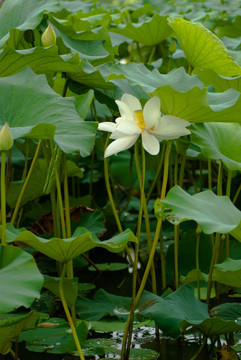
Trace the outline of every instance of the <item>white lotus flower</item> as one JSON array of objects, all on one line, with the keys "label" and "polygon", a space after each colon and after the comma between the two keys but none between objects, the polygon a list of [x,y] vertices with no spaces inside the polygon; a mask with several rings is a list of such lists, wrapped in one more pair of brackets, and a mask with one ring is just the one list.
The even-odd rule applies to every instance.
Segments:
[{"label": "white lotus flower", "polygon": [[103,122],[98,125],[98,130],[107,131],[112,133],[109,139],[116,139],[107,148],[104,156],[107,157],[117,153],[121,151],[129,149],[137,140],[141,133],[142,139],[142,144],[145,150],[152,155],[158,155],[160,148],[159,140],[166,139],[164,140],[176,139],[182,136],[190,134],[190,131],[185,127],[189,126],[189,122],[171,115],[167,115],[161,116],[160,106],[160,102],[159,98],[155,96],[149,99],[142,110],[141,102],[131,94],[124,94],[121,99],[121,101],[116,100],[121,116],[116,119],[115,123],[109,122]]}]

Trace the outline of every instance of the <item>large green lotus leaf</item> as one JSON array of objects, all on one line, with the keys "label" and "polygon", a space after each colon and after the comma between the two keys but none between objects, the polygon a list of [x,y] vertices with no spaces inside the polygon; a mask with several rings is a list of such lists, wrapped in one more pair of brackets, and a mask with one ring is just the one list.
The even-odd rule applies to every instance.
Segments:
[{"label": "large green lotus leaf", "polygon": [[238,38],[240,37],[241,29],[241,17],[239,13],[234,19],[232,22],[228,21],[223,24],[222,25],[217,27],[217,31],[219,36],[224,36],[232,38]]},{"label": "large green lotus leaf", "polygon": [[195,23],[179,18],[174,19],[170,19],[169,23],[170,27],[174,30],[180,43],[181,47],[185,54],[188,62],[193,68],[210,69],[215,70],[218,74],[226,76],[234,76],[241,75],[241,68],[230,56],[222,41],[215,35],[201,24],[199,23]]},{"label": "large green lotus leaf", "polygon": [[110,90],[114,88],[114,85],[110,82],[106,81],[98,68],[96,68],[86,60],[82,60],[84,61],[81,64],[81,68],[79,72],[73,73],[74,72],[69,73],[69,77],[73,80],[81,84],[87,85],[88,87],[96,89],[105,89]]},{"label": "large green lotus leaf", "polygon": [[228,258],[223,261],[223,263],[217,264],[214,266],[213,275],[213,280],[227,285],[229,286],[241,288],[241,260],[236,260],[229,258]]},{"label": "large green lotus leaf", "polygon": [[193,73],[199,76],[205,86],[213,86],[216,90],[218,92],[223,92],[231,88],[241,92],[241,76],[232,77],[222,76],[218,74],[213,70],[207,69],[195,69]]},{"label": "large green lotus leaf", "polygon": [[221,160],[229,170],[241,170],[241,128],[240,124],[228,123],[210,123],[206,124],[198,124],[190,126],[191,136],[191,142],[196,145],[200,148],[202,153],[206,158],[216,160]]},{"label": "large green lotus leaf", "polygon": [[6,313],[14,310],[21,306],[25,306],[27,308],[31,305],[35,298],[39,298],[41,289],[43,285],[43,277],[39,271],[33,257],[27,253],[20,249],[12,246],[6,246],[0,245],[0,281],[1,285],[0,300],[0,314]]},{"label": "large green lotus leaf", "polygon": [[11,28],[16,28],[20,30],[24,30],[33,29],[38,25],[39,25],[43,17],[44,13],[57,11],[59,8],[59,1],[55,0],[38,0],[36,3],[31,0],[5,0],[1,8],[0,17],[1,28],[0,31],[0,48],[8,38],[8,33]]},{"label": "large green lotus leaf", "polygon": [[149,297],[145,304],[144,299],[139,314],[142,319],[149,319],[154,320],[160,329],[168,336],[176,338],[181,334],[180,327],[181,323],[185,320],[191,323],[199,324],[209,317],[207,305],[197,300],[194,294],[194,290],[192,286],[188,285],[182,285],[178,290],[167,296],[165,298],[159,297],[153,294],[152,302]]},{"label": "large green lotus leaf", "polygon": [[77,298],[76,307],[77,313],[80,318],[86,320],[92,320],[96,321],[106,316],[116,316],[120,319],[127,319],[131,305],[131,298],[127,297],[119,296],[111,294],[100,288],[95,294],[92,300],[80,296]]},{"label": "large green lotus leaf", "polygon": [[211,316],[217,316],[225,320],[235,320],[240,323],[241,315],[241,303],[236,303],[230,302],[232,303],[224,303],[214,307],[215,308],[212,308],[210,312]]},{"label": "large green lotus leaf", "polygon": [[[46,161],[42,159],[38,159],[35,164],[33,173],[31,175],[22,199],[21,204],[22,206],[29,202],[43,195],[44,195],[43,189],[46,182],[47,174],[48,171]],[[21,191],[24,181],[14,181],[10,182],[9,189],[7,197],[7,202],[10,207],[14,208],[18,199],[20,191]],[[83,178],[83,173],[79,167],[73,162],[67,159],[67,176],[70,177],[76,176],[80,178]]]},{"label": "large green lotus leaf", "polygon": [[0,315],[0,354],[6,355],[10,351],[13,341],[20,335],[21,331],[30,329],[35,327],[35,325],[39,317],[38,313],[32,311],[26,314],[10,314]]},{"label": "large green lotus leaf", "polygon": [[231,232],[232,236],[236,239],[241,242],[241,221],[240,221],[239,225]]},{"label": "large green lotus leaf", "polygon": [[[40,352],[46,352],[56,354],[70,353],[76,351],[76,347],[72,332],[70,330],[69,324],[65,320],[56,318],[52,318],[47,320],[47,326],[52,325],[52,327],[45,327],[44,323],[37,328],[33,330],[28,330],[21,333],[19,340],[20,342],[25,341],[27,349],[31,351]],[[88,333],[88,327],[86,322],[82,321],[78,321],[76,331],[80,342],[82,345],[85,341]]]},{"label": "large green lotus leaf", "polygon": [[145,306],[143,302],[140,314],[141,318],[153,319],[160,329],[168,336],[176,338],[187,329],[191,327],[198,330],[207,336],[212,336],[219,335],[241,330],[241,326],[234,321],[229,321],[223,320],[217,317],[211,318],[209,316],[207,305],[196,299],[193,287],[189,285],[183,285],[176,291],[164,298],[153,295],[153,299],[151,303],[150,298],[150,294]]},{"label": "large green lotus leaf", "polygon": [[110,32],[118,33],[132,39],[145,45],[153,46],[158,44],[168,37],[172,32],[172,31],[168,24],[168,16],[162,16],[158,14],[154,14],[152,18],[145,21],[137,24],[133,23],[129,23],[126,25],[121,25],[116,28],[110,28]]},{"label": "large green lotus leaf", "polygon": [[97,124],[90,122],[85,122],[81,119],[76,111],[73,98],[63,98],[52,90],[47,83],[45,76],[35,75],[30,69],[26,68],[19,73],[10,77],[0,78],[0,89],[2,93],[0,112],[0,123],[8,122],[14,138],[25,137],[50,139],[54,139],[61,149],[65,152],[80,151],[81,156],[88,156],[93,146]]},{"label": "large green lotus leaf", "polygon": [[[94,65],[98,65],[104,62],[113,60],[113,58],[104,46],[106,41],[104,39],[82,40],[73,38],[67,35],[53,26],[55,31],[56,35],[60,37],[59,40],[57,37],[57,44],[61,49],[66,47],[66,53],[69,52],[74,53],[78,53],[80,58],[84,58],[89,61]],[[112,48],[110,50],[112,53]]]},{"label": "large green lotus leaf", "polygon": [[204,88],[203,83],[199,80],[198,76],[193,75],[193,76],[188,75],[183,67],[178,68],[173,70],[167,74],[161,74],[157,69],[149,70],[144,64],[131,62],[126,64],[104,64],[98,67],[104,77],[109,81],[118,78],[126,78],[131,85],[135,86],[137,85],[142,87],[145,92],[149,93],[155,91],[155,89],[161,86],[168,85],[179,92],[184,92],[189,90],[195,87]]},{"label": "large green lotus leaf", "polygon": [[128,229],[108,240],[101,241],[93,234],[84,228],[78,227],[71,238],[63,239],[54,237],[48,240],[35,235],[31,232],[23,228],[21,229],[15,229],[12,225],[8,225],[6,233],[7,242],[20,241],[30,246],[51,258],[61,262],[66,262],[96,247],[100,247],[114,253],[120,252],[124,250],[128,242],[136,242],[136,238],[132,232]]},{"label": "large green lotus leaf", "polygon": [[210,234],[215,232],[228,233],[235,229],[240,222],[241,216],[241,212],[235,207],[227,196],[218,196],[209,190],[199,193],[191,195],[184,191],[183,189],[176,185],[168,193],[164,200],[157,200],[155,204],[155,213],[157,217],[161,216],[168,219],[172,223],[176,225],[185,220],[194,220],[199,224],[202,231],[206,234]]},{"label": "large green lotus leaf", "polygon": [[81,117],[81,118],[85,119],[87,116],[88,112],[93,100],[94,100],[94,92],[92,89],[87,92],[87,93],[77,96],[76,97],[75,106],[78,113]]},{"label": "large green lotus leaf", "polygon": [[204,322],[198,323],[197,321],[193,321],[183,320],[180,324],[180,329],[183,333],[183,331],[191,326],[195,329],[199,331],[203,334],[208,337],[211,337],[219,335],[227,334],[235,332],[240,332],[241,328],[241,325],[236,322],[237,321],[228,320],[224,320],[218,317],[214,317],[212,318],[208,318],[203,321]]},{"label": "large green lotus leaf", "polygon": [[211,122],[241,122],[240,116],[241,106],[241,93],[233,89],[230,89],[222,93],[209,93],[206,88],[199,89],[201,88],[196,87],[184,92],[178,91],[167,85],[159,87],[154,91],[150,93],[151,97],[155,95],[159,97],[161,101],[162,111],[166,114],[170,114],[194,123]]},{"label": "large green lotus leaf", "polygon": [[76,72],[81,71],[81,66],[80,60],[78,54],[74,55],[59,55],[57,46],[53,46],[46,48],[42,47],[38,47],[25,50],[15,50],[9,47],[3,49],[0,54],[0,77],[4,77],[13,75],[17,73],[25,67],[28,66],[37,74],[45,74],[49,72]]}]

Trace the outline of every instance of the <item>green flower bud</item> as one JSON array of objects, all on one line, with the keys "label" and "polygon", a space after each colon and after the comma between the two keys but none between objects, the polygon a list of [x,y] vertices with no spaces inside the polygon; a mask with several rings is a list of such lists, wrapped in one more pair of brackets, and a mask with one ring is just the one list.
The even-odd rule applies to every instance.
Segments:
[{"label": "green flower bud", "polygon": [[47,28],[42,35],[41,40],[44,47],[48,47],[54,45],[56,45],[56,35],[52,26],[50,25],[49,24]]},{"label": "green flower bud", "polygon": [[173,54],[176,50],[177,48],[177,44],[175,39],[173,39],[172,42],[169,47],[169,51]]},{"label": "green flower bud", "polygon": [[5,123],[5,124],[2,128],[0,132],[0,151],[7,151],[11,149],[13,145],[13,138],[11,132],[7,123]]}]

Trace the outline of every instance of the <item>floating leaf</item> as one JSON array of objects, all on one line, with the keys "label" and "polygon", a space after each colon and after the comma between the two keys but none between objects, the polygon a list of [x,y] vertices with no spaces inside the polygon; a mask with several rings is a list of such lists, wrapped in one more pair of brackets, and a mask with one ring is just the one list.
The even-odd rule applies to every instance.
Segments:
[{"label": "floating leaf", "polygon": [[10,314],[0,315],[0,354],[6,355],[10,351],[13,341],[20,335],[21,331],[29,329],[34,328],[39,317],[38,313],[32,311],[26,314]]},{"label": "floating leaf", "polygon": [[202,124],[192,125],[190,129],[191,133],[191,142],[196,145],[201,149],[202,153],[206,158],[216,160],[221,160],[229,170],[241,170],[241,128],[240,124],[226,123],[210,123],[208,124]]},{"label": "floating leaf", "polygon": [[104,317],[109,315],[116,316],[120,319],[126,319],[128,316],[131,304],[131,298],[127,297],[119,296],[108,293],[104,289],[99,289],[95,294],[92,300],[82,297],[77,297],[76,308],[78,315],[81,319],[90,320],[99,320]]},{"label": "floating leaf", "polygon": [[19,248],[0,245],[0,281],[1,285],[0,300],[0,314],[6,313],[14,310],[21,306],[25,306],[27,308],[31,305],[35,298],[39,298],[41,289],[43,285],[43,277],[39,271],[33,257],[29,254]]},{"label": "floating leaf", "polygon": [[[125,263],[102,263],[100,264],[95,264],[98,269],[98,270],[103,271],[117,271],[121,270],[126,269],[130,266],[129,265]],[[88,269],[88,270],[93,271],[97,271],[97,270],[94,266],[90,266]]]},{"label": "floating leaf", "polygon": [[14,138],[25,137],[35,138],[54,139],[61,149],[66,152],[79,151],[82,156],[88,156],[93,146],[97,124],[92,122],[84,122],[79,116],[75,109],[74,103],[74,99],[68,98],[63,98],[52,90],[47,83],[45,76],[39,75],[35,75],[30,69],[26,68],[19,73],[10,77],[0,78],[0,89],[3,95],[2,100],[2,104],[7,102],[8,106],[0,106],[0,116],[2,123],[8,122]]},{"label": "floating leaf", "polygon": [[6,235],[8,242],[19,241],[28,245],[41,252],[51,258],[61,262],[66,262],[96,247],[101,247],[111,252],[117,253],[124,250],[128,242],[136,242],[136,238],[132,232],[128,229],[108,240],[101,241],[93,234],[84,228],[78,227],[71,238],[64,239],[55,237],[48,240],[35,235],[31,232],[23,228],[21,229],[15,229],[10,223],[7,228]]},{"label": "floating leaf", "polygon": [[209,190],[198,193],[194,195],[190,195],[178,186],[174,186],[168,193],[164,200],[157,200],[155,204],[155,212],[157,217],[162,216],[167,219],[172,223],[176,225],[185,220],[194,220],[199,224],[202,231],[206,234],[210,234],[215,232],[228,233],[235,229],[240,222],[241,216],[241,212],[235,207],[227,196],[218,196]]},{"label": "floating leaf", "polygon": [[193,68],[210,69],[215,70],[218,74],[226,76],[234,76],[241,75],[241,68],[230,56],[222,41],[215,35],[201,24],[199,23],[195,23],[179,18],[174,19],[170,19],[169,24],[176,34],[180,43],[181,47],[185,54],[188,62]]},{"label": "floating leaf", "polygon": [[[19,341],[26,341],[26,348],[30,351],[40,352],[44,352],[56,354],[71,353],[75,351],[76,347],[72,332],[71,333],[68,323],[62,319],[52,318],[53,319],[48,319],[48,323],[52,323],[57,326],[51,327],[38,327],[37,329],[33,330],[24,331],[20,336]],[[87,336],[88,330],[87,323],[83,321],[78,321],[77,325],[76,330],[80,343],[83,344]]]}]

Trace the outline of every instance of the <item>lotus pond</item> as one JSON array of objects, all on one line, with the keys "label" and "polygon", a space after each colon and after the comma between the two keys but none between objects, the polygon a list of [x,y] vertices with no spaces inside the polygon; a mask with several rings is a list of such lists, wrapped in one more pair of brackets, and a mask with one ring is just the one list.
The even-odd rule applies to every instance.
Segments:
[{"label": "lotus pond", "polygon": [[241,351],[241,76],[241,5],[238,1],[214,0],[210,1],[104,0],[0,0],[0,153],[1,157],[0,276],[0,359],[86,360],[114,359],[129,360],[210,359],[237,360]]}]

